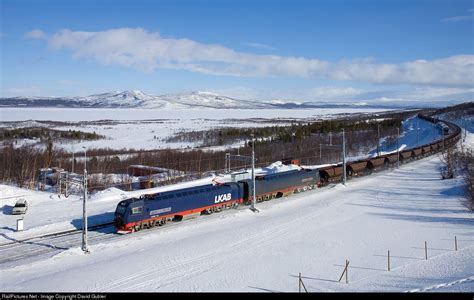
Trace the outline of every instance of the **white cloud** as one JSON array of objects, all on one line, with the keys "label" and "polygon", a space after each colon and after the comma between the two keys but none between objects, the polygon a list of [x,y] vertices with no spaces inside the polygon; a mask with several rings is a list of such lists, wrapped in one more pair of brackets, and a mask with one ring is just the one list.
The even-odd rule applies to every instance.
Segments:
[{"label": "white cloud", "polygon": [[246,100],[268,100],[263,96],[267,93],[262,90],[258,90],[251,88],[239,86],[235,87],[225,88],[211,88],[205,89],[205,91],[217,94],[226,96],[237,99]]},{"label": "white cloud", "polygon": [[3,96],[13,96],[26,95],[37,96],[42,94],[42,90],[39,86],[31,85],[29,86],[14,87],[7,89],[7,94]]},{"label": "white cloud", "polygon": [[457,22],[473,20],[474,18],[472,15],[467,15],[465,16],[458,16],[446,18],[442,19],[443,22]]},{"label": "white cloud", "polygon": [[413,90],[404,93],[400,93],[406,98],[423,100],[427,99],[431,100],[438,99],[444,99],[455,98],[461,95],[468,95],[470,94],[473,99],[474,97],[474,88],[439,88],[427,87],[425,88],[417,88]]},{"label": "white cloud", "polygon": [[41,30],[39,29],[35,29],[24,34],[26,38],[35,39],[47,39],[47,37],[45,33]]},{"label": "white cloud", "polygon": [[307,94],[312,98],[318,100],[323,100],[344,99],[356,96],[362,94],[367,93],[367,90],[358,89],[351,87],[341,87],[325,86],[323,87],[319,87],[311,89]]},{"label": "white cloud", "polygon": [[61,79],[63,80],[59,80],[58,79],[57,84],[69,86],[67,85],[74,85],[79,83],[76,81],[74,81],[66,79]]},{"label": "white cloud", "polygon": [[335,87],[337,86],[321,86],[312,88],[293,90],[287,90],[283,89],[277,90],[259,90],[242,87],[212,90],[216,93],[242,99],[274,100],[304,102],[320,102],[343,103],[358,103],[363,102],[371,104],[386,104],[389,102],[394,104],[402,102],[412,104],[419,103],[432,104],[439,103],[448,105],[455,103],[474,101],[474,88],[451,88],[429,87],[419,87],[402,90],[378,89],[373,88],[368,89],[356,88],[349,86]]},{"label": "white cloud", "polygon": [[265,44],[250,42],[244,42],[243,45],[247,46],[261,50],[275,50],[277,49],[273,47]]},{"label": "white cloud", "polygon": [[185,70],[207,74],[235,76],[270,77],[280,76],[355,81],[373,83],[398,84],[415,84],[445,86],[472,86],[474,82],[474,55],[460,55],[428,61],[424,60],[418,60],[397,64],[384,64],[376,63],[371,60],[346,60],[334,63],[313,58],[296,57],[292,56],[260,55],[238,52],[232,49],[216,44],[205,44],[187,39],[164,38],[157,32],[149,32],[140,28],[120,28],[103,31],[93,32],[62,30],[46,40],[52,49],[70,49],[76,58],[92,58],[105,65],[116,64],[149,72],[160,68]]},{"label": "white cloud", "polygon": [[381,103],[400,104],[423,105],[429,106],[430,105],[450,105],[465,102],[469,102],[474,101],[474,88],[450,88],[428,87],[419,87],[414,89],[402,90],[375,90],[366,92],[351,98],[354,101],[363,101],[372,104]]},{"label": "white cloud", "polygon": [[457,16],[445,18],[440,21],[444,22],[456,22],[469,21],[474,20],[474,14],[473,16],[474,9],[468,9],[467,11],[471,14],[467,15]]}]

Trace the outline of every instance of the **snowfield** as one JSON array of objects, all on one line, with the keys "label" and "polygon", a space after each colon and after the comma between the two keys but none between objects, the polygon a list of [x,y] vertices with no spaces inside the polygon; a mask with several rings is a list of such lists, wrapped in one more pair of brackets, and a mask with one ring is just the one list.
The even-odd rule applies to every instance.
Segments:
[{"label": "snowfield", "polygon": [[[87,149],[107,147],[113,149],[131,148],[138,149],[164,149],[169,148],[176,149],[201,146],[199,142],[167,142],[166,139],[180,132],[186,132],[228,127],[240,128],[247,127],[283,126],[295,121],[305,121],[317,119],[328,119],[335,118],[342,114],[364,114],[387,111],[390,109],[348,108],[294,109],[197,109],[128,109],[66,108],[21,108],[5,107],[0,110],[0,127],[22,127],[41,126],[59,130],[75,130],[102,135],[107,139],[87,141],[65,141],[56,142],[54,146],[70,151],[80,151],[84,145]],[[68,122],[67,124],[47,125],[38,122],[37,121],[46,120],[62,122]],[[34,144],[39,141],[28,139],[18,140],[18,146],[25,144]],[[246,142],[242,142],[234,145],[226,145],[226,147],[236,147]],[[218,150],[218,146],[212,149]]]},{"label": "snowfield", "polygon": [[[440,158],[433,156],[388,171],[350,180],[346,186],[337,185],[259,204],[260,213],[253,213],[246,207],[122,236],[106,232],[101,234],[110,238],[90,243],[91,254],[85,255],[80,249],[80,235],[77,235],[77,243],[65,250],[57,249],[36,259],[0,264],[0,288],[2,292],[59,291],[115,292],[122,291],[232,291],[255,292],[298,292],[298,273],[302,274],[304,283],[309,292],[352,291],[387,292],[448,291],[474,292],[474,216],[462,204],[462,179],[440,180]],[[31,226],[55,226],[58,230],[67,219],[81,217],[80,199],[57,199],[35,192],[38,198],[25,217],[26,230],[21,233],[11,230],[17,216],[7,215],[5,211],[6,200],[2,200],[3,213],[0,217],[2,228],[0,245],[26,235]],[[115,201],[91,201],[89,205],[91,218],[106,215],[114,210]],[[338,282],[347,258],[350,262],[348,278],[350,283]],[[52,247],[55,242],[38,242],[36,247]],[[12,187],[1,186],[2,198],[11,191]],[[387,271],[387,250],[391,255],[391,272]],[[424,241],[428,243],[428,260],[425,260]],[[454,251],[454,236],[458,240],[458,251]],[[5,255],[4,248],[0,246],[0,254]]]}]

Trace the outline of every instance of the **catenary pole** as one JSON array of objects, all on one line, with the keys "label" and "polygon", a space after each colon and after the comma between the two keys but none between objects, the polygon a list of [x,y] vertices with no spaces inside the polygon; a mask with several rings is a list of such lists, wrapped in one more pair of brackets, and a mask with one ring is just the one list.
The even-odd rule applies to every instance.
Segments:
[{"label": "catenary pole", "polygon": [[84,168],[83,189],[83,193],[84,191],[83,198],[83,221],[82,242],[82,249],[85,253],[89,253],[88,245],[87,240],[88,222],[87,221],[87,174],[86,165],[87,159],[85,146],[84,149],[85,162],[84,163]]},{"label": "catenary pole", "polygon": [[74,151],[73,149],[72,156],[72,168],[71,173],[74,173]]},{"label": "catenary pole", "polygon": [[343,184],[346,185],[346,161],[345,144],[345,133],[343,128],[342,131],[342,143],[343,161]]},{"label": "catenary pole", "polygon": [[397,167],[401,166],[400,165],[399,147],[400,133],[400,129],[398,126],[397,131]]},{"label": "catenary pole", "polygon": [[251,206],[251,210],[255,212],[258,211],[255,206],[256,204],[256,193],[255,174],[255,151],[254,147],[255,143],[255,138],[253,133],[252,136],[252,173],[253,193],[253,197]]},{"label": "catenary pole", "polygon": [[377,150],[377,156],[380,156],[380,125],[379,123],[377,129],[378,133],[378,137]]}]

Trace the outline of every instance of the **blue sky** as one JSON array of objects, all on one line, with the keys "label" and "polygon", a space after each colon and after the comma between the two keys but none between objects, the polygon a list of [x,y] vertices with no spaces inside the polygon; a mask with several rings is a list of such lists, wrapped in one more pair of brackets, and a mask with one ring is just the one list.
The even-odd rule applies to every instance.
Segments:
[{"label": "blue sky", "polygon": [[310,101],[462,101],[473,100],[474,84],[474,14],[472,1],[269,1],[104,1],[1,0],[1,96],[36,95],[47,96],[85,95],[116,90],[137,89],[153,94],[161,94],[195,90],[210,91],[244,99],[286,99]]}]

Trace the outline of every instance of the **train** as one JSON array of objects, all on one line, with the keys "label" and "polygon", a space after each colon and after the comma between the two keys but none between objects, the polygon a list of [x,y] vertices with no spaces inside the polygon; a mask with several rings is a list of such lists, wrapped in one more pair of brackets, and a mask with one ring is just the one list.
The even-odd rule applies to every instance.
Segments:
[{"label": "train", "polygon": [[[217,182],[165,191],[152,194],[145,194],[139,197],[126,199],[119,202],[114,215],[114,225],[118,232],[128,233],[163,225],[168,222],[181,220],[209,214],[250,204],[253,200],[253,184],[252,179],[244,178],[236,181],[221,183]],[[302,167],[281,172],[255,175],[255,188],[256,202],[261,202],[319,188],[334,182],[339,182],[343,175],[343,164],[339,163],[315,169]],[[418,117],[426,120],[435,124],[443,124],[442,138],[426,145],[389,154],[347,162],[346,167],[346,175],[348,179],[358,176],[369,175],[373,172],[383,170],[398,163],[404,163],[431,155],[454,145],[459,141],[461,134],[461,129],[455,124],[419,114]],[[283,160],[284,164],[294,164],[300,162],[292,160]]]},{"label": "train", "polygon": [[[241,204],[250,204],[253,200],[253,184],[251,179],[244,179],[239,181],[201,185],[141,196],[124,200],[118,203],[114,218],[114,224],[119,232],[132,232],[157,226],[161,226],[169,222],[198,216],[202,214],[209,214],[236,207]],[[318,169],[303,169],[260,175],[255,177],[256,197],[256,202],[267,201],[274,198],[279,198],[318,187],[320,182]]]}]

